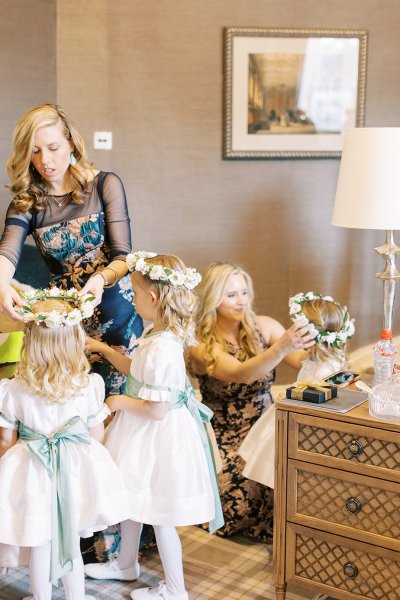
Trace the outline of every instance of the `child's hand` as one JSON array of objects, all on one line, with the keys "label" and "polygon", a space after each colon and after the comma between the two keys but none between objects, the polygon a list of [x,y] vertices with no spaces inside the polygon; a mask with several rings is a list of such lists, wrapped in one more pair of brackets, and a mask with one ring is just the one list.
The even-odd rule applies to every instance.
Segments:
[{"label": "child's hand", "polygon": [[118,409],[119,411],[119,400],[120,396],[118,395],[110,395],[105,401],[106,404],[112,413],[117,411]]},{"label": "child's hand", "polygon": [[104,347],[104,343],[99,340],[86,336],[86,341],[85,346],[86,352],[90,353],[91,355],[92,353],[101,354],[102,352],[102,348]]}]

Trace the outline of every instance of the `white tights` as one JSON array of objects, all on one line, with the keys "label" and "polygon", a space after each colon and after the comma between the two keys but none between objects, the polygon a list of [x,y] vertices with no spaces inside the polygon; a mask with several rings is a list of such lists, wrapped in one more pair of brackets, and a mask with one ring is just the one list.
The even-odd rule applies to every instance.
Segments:
[{"label": "white tights", "polygon": [[[155,525],[154,528],[158,549],[164,572],[167,590],[172,594],[181,594],[185,592],[182,558],[182,548],[179,536],[175,528],[176,527]],[[119,567],[122,569],[133,567],[137,561],[142,524],[129,520],[127,520],[121,523],[121,549],[118,558]]]},{"label": "white tights", "polygon": [[[51,600],[52,590],[52,586],[49,582],[50,562],[50,543],[40,546],[31,548],[30,571],[30,579],[33,596],[33,600]],[[84,600],[85,596],[84,589],[84,573],[82,556],[73,561],[73,569],[61,578],[64,586],[66,600]]]}]

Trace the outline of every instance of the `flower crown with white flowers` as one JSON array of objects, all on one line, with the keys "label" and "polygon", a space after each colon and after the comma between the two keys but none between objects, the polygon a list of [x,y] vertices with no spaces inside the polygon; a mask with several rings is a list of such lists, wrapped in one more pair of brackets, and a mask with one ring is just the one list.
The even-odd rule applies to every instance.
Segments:
[{"label": "flower crown with white flowers", "polygon": [[[30,290],[20,295],[24,306],[15,308],[16,312],[21,315],[24,322],[36,322],[36,324],[44,323],[49,328],[54,328],[62,326],[72,326],[93,315],[94,309],[93,303],[95,299],[92,294],[87,294],[83,296],[78,296],[78,291],[74,288],[65,290],[55,287],[47,289]],[[49,299],[66,301],[73,307],[73,311],[60,313],[56,311],[34,313],[31,309],[31,305],[39,301],[49,300]]]},{"label": "flower crown with white flowers", "polygon": [[148,265],[144,259],[157,257],[157,253],[141,251],[138,251],[127,255],[126,260],[127,265],[130,272],[138,272],[154,281],[159,281],[162,283],[169,284],[174,287],[183,286],[189,289],[195,288],[201,282],[201,275],[193,268],[187,268],[185,273],[160,265]]},{"label": "flower crown with white flowers", "polygon": [[341,305],[330,296],[323,296],[317,293],[310,291],[305,294],[300,292],[289,299],[289,313],[293,323],[302,318],[307,319],[310,324],[308,330],[317,344],[323,342],[339,348],[355,333],[354,321],[350,319],[349,313],[347,309],[343,312],[343,323],[341,329],[335,332],[327,331],[320,331],[316,328],[315,324],[307,318],[302,311],[302,303],[312,300],[324,300],[332,302],[339,306]]}]

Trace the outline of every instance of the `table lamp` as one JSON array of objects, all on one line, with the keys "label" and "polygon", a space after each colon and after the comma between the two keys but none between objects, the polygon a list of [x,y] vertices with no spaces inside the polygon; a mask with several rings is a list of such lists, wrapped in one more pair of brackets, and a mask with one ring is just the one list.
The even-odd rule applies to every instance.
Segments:
[{"label": "table lamp", "polygon": [[333,213],[332,224],[343,227],[353,228],[386,230],[386,243],[374,249],[386,260],[386,268],[375,276],[383,280],[384,292],[384,329],[392,329],[393,312],[396,282],[400,275],[395,263],[396,257],[400,252],[400,248],[395,244],[393,231],[400,228],[400,127],[373,127],[371,128],[350,128],[345,131],[343,147]]}]

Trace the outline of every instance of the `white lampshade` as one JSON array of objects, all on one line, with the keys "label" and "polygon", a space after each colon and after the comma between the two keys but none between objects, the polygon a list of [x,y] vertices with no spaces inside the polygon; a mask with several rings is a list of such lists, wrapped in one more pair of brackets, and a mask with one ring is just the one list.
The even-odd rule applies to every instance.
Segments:
[{"label": "white lampshade", "polygon": [[332,224],[343,227],[371,229],[394,230],[400,229],[400,127],[386,128],[350,128],[345,131],[344,141],[332,220]]}]

